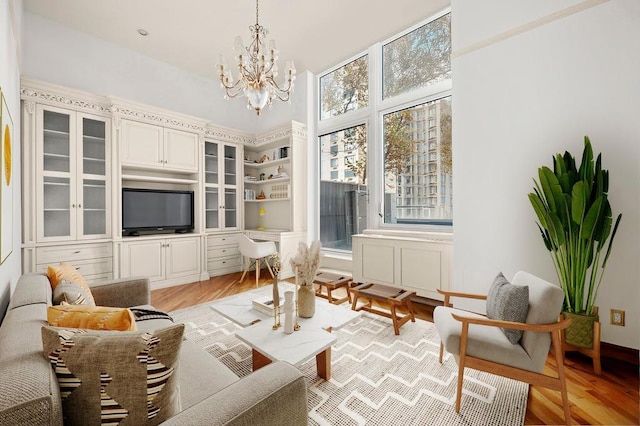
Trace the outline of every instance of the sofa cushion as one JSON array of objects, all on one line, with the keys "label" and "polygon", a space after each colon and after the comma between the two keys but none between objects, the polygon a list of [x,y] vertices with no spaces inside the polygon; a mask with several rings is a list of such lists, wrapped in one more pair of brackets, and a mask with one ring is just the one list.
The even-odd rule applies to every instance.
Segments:
[{"label": "sofa cushion", "polygon": [[[486,307],[487,317],[491,319],[524,323],[527,318],[529,298],[529,290],[528,286],[512,285],[500,271],[495,279],[487,295]],[[523,334],[523,330],[501,328],[505,335],[512,344],[518,343]]]},{"label": "sofa cushion", "polygon": [[55,305],[59,305],[63,303],[74,305],[87,305],[90,296],[81,286],[68,280],[63,277],[53,291],[52,303]]},{"label": "sofa cushion", "polygon": [[49,266],[47,270],[47,276],[49,279],[51,287],[54,291],[63,279],[80,287],[84,292],[86,296],[86,305],[95,306],[95,302],[88,284],[82,275],[71,265],[62,261],[58,266]]},{"label": "sofa cushion", "polygon": [[118,308],[80,305],[58,305],[56,306],[49,306],[47,310],[47,319],[50,326],[99,330],[124,331],[136,331],[136,321],[131,311],[126,308]]},{"label": "sofa cushion", "polygon": [[176,370],[185,325],[179,324],[151,333],[77,330],[42,327],[42,339],[45,355],[49,360],[58,378],[65,424],[97,424],[108,421],[136,425],[156,425],[181,411],[178,381]]}]

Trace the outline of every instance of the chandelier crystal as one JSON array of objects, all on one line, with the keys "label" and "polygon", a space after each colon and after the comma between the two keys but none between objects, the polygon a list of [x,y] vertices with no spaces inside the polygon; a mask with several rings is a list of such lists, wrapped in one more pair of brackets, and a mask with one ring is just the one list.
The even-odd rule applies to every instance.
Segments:
[{"label": "chandelier crystal", "polygon": [[248,102],[248,108],[253,108],[259,116],[261,111],[267,104],[271,107],[274,97],[283,101],[288,101],[293,90],[296,73],[293,61],[287,61],[284,80],[280,86],[275,80],[278,75],[278,68],[277,64],[278,54],[274,40],[270,41],[268,47],[266,43],[267,29],[259,24],[258,15],[258,0],[256,0],[256,24],[249,27],[251,34],[251,43],[245,47],[241,37],[236,37],[234,47],[236,54],[235,58],[239,73],[237,79],[234,83],[233,77],[226,64],[224,58],[221,54],[217,66],[222,87],[225,91],[225,99],[233,98],[239,95],[246,95]]}]

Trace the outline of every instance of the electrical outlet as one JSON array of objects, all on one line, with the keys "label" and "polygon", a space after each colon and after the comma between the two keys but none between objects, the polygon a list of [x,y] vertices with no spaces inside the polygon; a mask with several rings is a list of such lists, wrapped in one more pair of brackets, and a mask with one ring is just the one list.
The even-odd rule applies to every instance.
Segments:
[{"label": "electrical outlet", "polygon": [[615,309],[611,309],[610,312],[610,322],[612,325],[623,326],[625,325],[625,311],[623,310]]}]

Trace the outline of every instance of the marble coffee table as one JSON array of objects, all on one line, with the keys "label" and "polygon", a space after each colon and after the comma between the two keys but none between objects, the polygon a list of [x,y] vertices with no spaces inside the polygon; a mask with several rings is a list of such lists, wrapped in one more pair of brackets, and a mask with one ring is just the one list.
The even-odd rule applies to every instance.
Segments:
[{"label": "marble coffee table", "polygon": [[272,321],[262,321],[254,325],[240,330],[236,332],[236,337],[252,348],[252,362],[254,371],[274,361],[280,360],[285,361],[295,366],[299,366],[315,356],[318,375],[328,381],[331,376],[331,347],[337,340],[335,335],[323,329],[303,326],[298,330],[290,334],[285,334],[282,326],[276,330],[272,330]]},{"label": "marble coffee table", "polygon": [[[273,331],[273,317],[262,313],[252,307],[252,300],[271,295],[273,287],[265,286],[258,289],[242,293],[213,302],[210,306],[215,311],[244,328],[235,333],[237,337],[252,348],[253,371],[277,360],[281,360],[299,366],[315,356],[318,375],[326,380],[331,378],[331,346],[338,340],[330,331],[342,327],[363,314],[352,310],[348,306],[331,304],[321,299],[316,299],[315,313],[312,318],[297,318],[301,329],[285,335],[283,326]],[[295,290],[295,285],[284,281],[279,283],[280,296],[284,298],[284,291]],[[280,321],[284,322],[283,314]]]}]

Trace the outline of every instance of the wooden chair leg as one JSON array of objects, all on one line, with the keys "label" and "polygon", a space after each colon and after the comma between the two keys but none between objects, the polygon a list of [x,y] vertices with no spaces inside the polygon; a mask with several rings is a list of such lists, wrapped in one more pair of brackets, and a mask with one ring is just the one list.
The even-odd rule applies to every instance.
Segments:
[{"label": "wooden chair leg", "polygon": [[468,338],[468,323],[464,323],[462,327],[462,331],[461,336],[460,345],[459,366],[455,408],[456,413],[460,413],[461,400],[463,385],[464,370],[465,366],[466,356],[466,350]]},{"label": "wooden chair leg", "polygon": [[564,357],[563,350],[563,345],[561,339],[561,332],[552,333],[552,343],[556,359],[558,379],[565,418],[566,425],[571,425],[571,416],[567,391],[563,361]]},{"label": "wooden chair leg", "polygon": [[260,259],[256,259],[256,288],[258,288],[259,279],[260,273]]},{"label": "wooden chair leg", "polygon": [[274,274],[271,267],[270,266],[269,262],[265,259],[264,262],[267,266],[268,270],[269,271],[272,278],[275,278]]},{"label": "wooden chair leg", "polygon": [[439,357],[439,362],[441,365],[443,361],[443,357],[444,347],[442,341],[440,344]]},{"label": "wooden chair leg", "polygon": [[596,375],[601,375],[601,361],[600,356],[601,322],[594,322],[594,332],[593,341],[592,356],[594,371]]},{"label": "wooden chair leg", "polygon": [[246,265],[244,269],[243,273],[240,279],[239,283],[242,283],[246,274],[250,267],[251,263],[252,263],[250,258],[248,259],[247,260]]},{"label": "wooden chair leg", "polygon": [[391,317],[394,329],[395,335],[399,335],[400,333],[397,316],[396,307],[395,303],[390,303],[390,305]]}]

